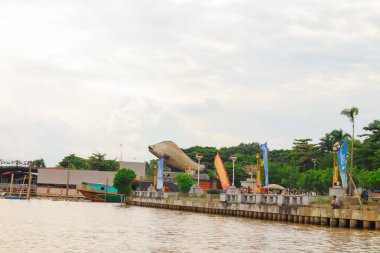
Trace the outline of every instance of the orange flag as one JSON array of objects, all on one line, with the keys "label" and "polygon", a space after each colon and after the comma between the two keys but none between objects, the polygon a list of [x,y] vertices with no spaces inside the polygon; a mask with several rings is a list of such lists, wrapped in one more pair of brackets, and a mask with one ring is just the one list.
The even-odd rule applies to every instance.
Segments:
[{"label": "orange flag", "polygon": [[230,188],[230,183],[224,166],[221,158],[219,154],[218,152],[214,160],[214,164],[223,190]]}]

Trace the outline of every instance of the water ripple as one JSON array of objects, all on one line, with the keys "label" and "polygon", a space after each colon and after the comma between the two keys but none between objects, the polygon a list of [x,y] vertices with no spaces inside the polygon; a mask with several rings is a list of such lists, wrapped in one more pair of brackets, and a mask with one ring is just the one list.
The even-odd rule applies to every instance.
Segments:
[{"label": "water ripple", "polygon": [[117,204],[83,202],[79,203],[42,200],[21,201],[13,200],[0,200],[0,222],[2,232],[0,238],[0,252],[115,252],[119,251],[128,252],[241,252],[371,252],[380,252],[380,235],[379,231],[354,230],[256,220],[244,218],[230,217],[139,207],[121,207]]}]

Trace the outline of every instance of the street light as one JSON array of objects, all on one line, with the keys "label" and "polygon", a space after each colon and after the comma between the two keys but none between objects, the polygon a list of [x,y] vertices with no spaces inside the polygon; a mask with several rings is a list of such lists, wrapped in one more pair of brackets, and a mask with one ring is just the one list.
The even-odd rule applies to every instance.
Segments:
[{"label": "street light", "polygon": [[312,159],[312,161],[314,165],[314,171],[316,168],[316,164],[317,160],[316,159]]},{"label": "street light", "polygon": [[200,176],[199,172],[200,168],[200,161],[203,157],[202,153],[196,153],[196,159],[198,159],[198,173],[197,177],[198,181],[198,186],[199,188]]},{"label": "street light", "polygon": [[233,183],[232,181],[232,186],[234,186],[234,164],[237,158],[238,157],[234,154],[233,153],[230,157],[231,161],[232,159],[233,165],[233,181],[232,179]]}]

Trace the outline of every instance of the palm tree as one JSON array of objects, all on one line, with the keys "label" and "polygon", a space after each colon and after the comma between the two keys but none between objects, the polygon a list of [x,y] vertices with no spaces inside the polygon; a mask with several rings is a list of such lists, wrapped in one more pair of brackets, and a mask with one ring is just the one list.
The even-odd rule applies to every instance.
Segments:
[{"label": "palm tree", "polygon": [[349,134],[343,132],[343,130],[341,129],[339,130],[335,129],[329,133],[326,133],[324,137],[320,139],[319,148],[321,149],[322,153],[326,153],[333,152],[333,145],[338,142],[342,142]]},{"label": "palm tree", "polygon": [[351,157],[350,166],[350,172],[349,172],[351,179],[349,185],[349,194],[351,197],[352,179],[352,169],[353,165],[354,149],[354,142],[355,138],[354,136],[355,122],[355,118],[358,114],[359,113],[359,109],[356,107],[350,107],[352,108],[342,110],[341,113],[343,115],[349,118],[349,119],[352,123],[352,135],[351,137],[352,139],[351,154],[350,159]]}]

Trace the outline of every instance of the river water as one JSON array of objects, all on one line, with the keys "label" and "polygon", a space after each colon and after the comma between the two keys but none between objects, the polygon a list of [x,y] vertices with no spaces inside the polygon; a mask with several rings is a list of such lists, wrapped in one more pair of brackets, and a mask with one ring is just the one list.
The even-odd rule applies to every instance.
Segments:
[{"label": "river water", "polygon": [[380,252],[380,231],[342,229],[307,225],[256,220],[245,218],[231,217],[133,206],[123,207],[118,204],[107,203],[71,202],[44,200],[1,200],[0,201],[0,252],[227,252]]}]

